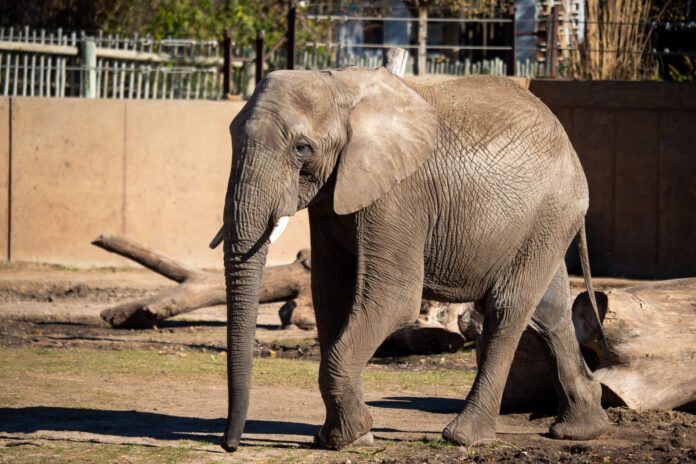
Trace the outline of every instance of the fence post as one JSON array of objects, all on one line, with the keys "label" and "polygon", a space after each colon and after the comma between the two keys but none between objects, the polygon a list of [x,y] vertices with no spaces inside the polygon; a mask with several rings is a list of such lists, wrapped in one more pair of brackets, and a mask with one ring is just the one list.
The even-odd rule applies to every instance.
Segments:
[{"label": "fence post", "polygon": [[296,60],[296,16],[297,4],[296,0],[288,0],[288,9],[287,20],[288,24],[287,35],[286,60],[286,68],[291,70],[295,68]]},{"label": "fence post", "polygon": [[83,38],[81,45],[81,62],[84,69],[82,75],[82,87],[81,91],[82,97],[89,98],[96,98],[97,94],[96,89],[97,68],[96,55],[96,41],[92,38]]},{"label": "fence post", "polygon": [[232,93],[232,81],[233,77],[232,64],[232,55],[233,51],[231,30],[225,30],[224,34],[223,43],[223,98],[225,98]]},{"label": "fence post", "polygon": [[510,48],[507,52],[506,57],[506,64],[507,70],[506,74],[509,76],[516,76],[516,37],[517,33],[516,14],[516,7],[512,6],[508,9],[507,16],[512,21],[506,24],[506,42]]},{"label": "fence post", "polygon": [[264,72],[264,44],[265,30],[257,30],[256,40],[255,75],[255,79],[256,85],[263,78]]},{"label": "fence post", "polygon": [[415,75],[426,75],[427,31],[427,7],[418,7],[418,45]]},{"label": "fence post", "polygon": [[546,52],[547,70],[547,75],[551,77],[556,77],[557,71],[558,52],[559,32],[558,10],[558,6],[553,6],[547,22],[547,48]]}]

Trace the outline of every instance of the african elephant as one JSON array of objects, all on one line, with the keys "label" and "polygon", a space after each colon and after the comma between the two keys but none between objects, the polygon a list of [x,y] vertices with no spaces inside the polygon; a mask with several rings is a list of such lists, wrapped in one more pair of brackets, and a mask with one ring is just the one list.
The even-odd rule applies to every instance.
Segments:
[{"label": "african elephant", "polygon": [[529,324],[546,346],[554,371],[560,410],[550,434],[559,438],[588,439],[599,435],[609,422],[600,404],[600,386],[592,377],[581,356],[571,321],[571,300],[563,253],[576,237],[587,285],[591,288],[586,247],[584,219],[588,204],[588,188],[581,165],[560,123],[539,99],[506,78],[469,77],[435,85],[416,86],[386,72],[355,67],[332,71],[279,71],[266,75],[230,126],[234,152],[222,227],[228,310],[228,361],[229,415],[222,446],[231,452],[238,447],[248,407],[255,326],[262,273],[271,232],[280,219],[309,207],[312,254],[312,291],[321,352],[319,386],[326,408],[325,423],[314,439],[319,446],[334,448],[371,440],[372,415],[364,403],[360,372],[384,338],[418,318],[421,297],[450,302],[476,301],[484,315],[482,364],[461,412],[443,431],[444,438],[463,445],[495,437],[495,426],[508,370],[522,332]]}]

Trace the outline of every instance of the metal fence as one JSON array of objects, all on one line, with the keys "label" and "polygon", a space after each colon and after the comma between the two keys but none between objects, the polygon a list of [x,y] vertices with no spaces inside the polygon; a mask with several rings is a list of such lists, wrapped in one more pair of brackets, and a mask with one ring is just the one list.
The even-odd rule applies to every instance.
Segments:
[{"label": "metal fence", "polygon": [[0,95],[59,97],[78,96],[96,98],[151,98],[182,99],[219,98],[221,81],[219,69],[222,64],[217,40],[168,39],[156,41],[148,37],[107,35],[100,32],[92,36],[79,32],[32,30],[27,27],[18,31],[12,28],[0,28]]},{"label": "metal fence", "polygon": [[[373,68],[382,65],[382,53],[392,45],[380,43],[347,43],[330,39],[296,43],[293,35],[276,44],[257,44],[259,55],[254,47],[236,45],[227,37],[220,40],[164,39],[96,33],[35,30],[26,27],[22,29],[0,28],[0,96],[23,96],[152,99],[216,99],[227,93],[247,95],[253,91],[256,78],[265,70],[292,68],[301,69],[322,69],[353,65]],[[542,30],[518,32],[514,11],[498,18],[425,18],[426,22],[453,22],[470,29],[476,27],[484,31],[482,43],[431,44],[419,36],[419,44],[395,44],[410,51],[407,69],[429,74],[463,75],[476,74],[512,75],[531,77],[563,75],[556,68],[567,66],[570,60],[588,51],[577,47],[577,42],[559,41],[559,29],[566,23],[553,10]],[[677,50],[664,48],[639,51],[623,50],[589,50],[595,55],[636,53],[643,57],[696,56],[696,50]],[[384,21],[422,22],[423,18],[406,18],[312,15],[305,15],[305,20],[344,23],[352,21]],[[538,40],[535,58],[516,61],[517,37],[530,34]],[[686,30],[696,30],[696,23],[653,23],[643,25],[649,28],[681,27]],[[288,64],[288,56],[294,56],[294,63]]]}]

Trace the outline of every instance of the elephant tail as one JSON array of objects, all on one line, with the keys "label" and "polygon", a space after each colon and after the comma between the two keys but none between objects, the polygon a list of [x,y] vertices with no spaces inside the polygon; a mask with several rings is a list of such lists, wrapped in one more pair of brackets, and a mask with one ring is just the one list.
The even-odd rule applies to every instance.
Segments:
[{"label": "elephant tail", "polygon": [[599,313],[592,281],[588,252],[585,221],[583,220],[582,225],[576,236],[576,242],[579,254],[584,281],[600,332],[601,338],[601,342],[606,362],[611,359],[611,355],[606,337],[602,326],[602,322]]}]

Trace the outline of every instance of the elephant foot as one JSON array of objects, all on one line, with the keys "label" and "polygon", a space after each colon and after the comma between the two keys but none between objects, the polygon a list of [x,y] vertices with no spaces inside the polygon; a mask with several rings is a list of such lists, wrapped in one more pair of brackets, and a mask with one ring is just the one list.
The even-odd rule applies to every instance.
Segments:
[{"label": "elephant foot", "polygon": [[575,411],[575,414],[564,414],[555,421],[550,428],[550,436],[557,439],[576,440],[589,440],[595,438],[605,431],[609,425],[609,420],[604,410],[599,405],[583,411]]},{"label": "elephant foot", "polygon": [[343,415],[340,419],[337,417],[330,417],[327,413],[327,419],[324,425],[316,434],[314,441],[315,446],[330,449],[340,449],[349,445],[356,446],[368,446],[373,444],[374,440],[373,435],[369,432],[372,426],[372,419],[368,408],[361,401],[359,405],[351,409],[352,413]]},{"label": "elephant foot", "polygon": [[585,391],[576,391],[576,399],[562,409],[558,417],[551,427],[549,433],[552,438],[572,440],[590,440],[600,435],[609,425],[609,420],[601,404],[601,384],[594,379],[585,384]]},{"label": "elephant foot", "polygon": [[483,441],[494,440],[496,437],[495,424],[476,416],[471,415],[466,412],[462,412],[451,422],[446,427],[442,433],[443,438],[448,441],[460,445],[471,445]]}]

